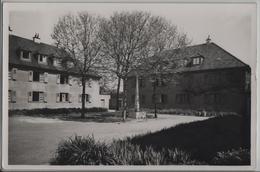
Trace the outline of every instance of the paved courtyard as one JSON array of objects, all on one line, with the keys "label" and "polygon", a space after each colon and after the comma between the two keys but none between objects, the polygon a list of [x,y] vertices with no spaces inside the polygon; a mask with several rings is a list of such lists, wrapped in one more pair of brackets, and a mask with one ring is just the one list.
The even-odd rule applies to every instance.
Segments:
[{"label": "paved courtyard", "polygon": [[93,134],[96,140],[104,141],[108,143],[113,139],[122,138],[139,134],[144,134],[148,132],[152,132],[177,125],[178,124],[207,119],[206,117],[183,116],[171,115],[159,115],[157,119],[149,119],[141,121],[133,120],[125,123],[121,122],[108,123],[88,122],[68,121],[64,121],[57,119],[52,119],[36,117],[20,116],[14,116],[9,118],[9,164],[26,165],[42,165],[47,164],[54,153],[60,141],[74,135],[84,136]]}]

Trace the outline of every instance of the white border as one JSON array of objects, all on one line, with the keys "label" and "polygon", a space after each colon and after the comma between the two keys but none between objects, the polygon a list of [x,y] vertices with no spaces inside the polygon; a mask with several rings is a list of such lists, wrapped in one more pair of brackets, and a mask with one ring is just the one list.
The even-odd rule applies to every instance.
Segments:
[{"label": "white border", "polygon": [[[115,171],[130,170],[135,170],[156,171],[160,170],[169,171],[176,170],[181,171],[185,171],[189,170],[196,171],[207,170],[205,171],[220,170],[241,171],[256,170],[256,154],[257,156],[257,170],[260,170],[260,150],[258,146],[256,151],[256,141],[260,145],[259,133],[256,133],[256,126],[259,132],[260,128],[259,126],[260,118],[256,118],[256,115],[252,115],[251,124],[251,156],[252,162],[251,166],[182,166],[178,165],[158,166],[60,166],[38,165],[8,165],[8,131],[7,133],[8,125],[8,97],[7,93],[8,87],[8,77],[6,77],[8,73],[8,52],[9,54],[8,45],[8,37],[9,9],[5,3],[3,5],[3,71],[2,104],[2,124],[3,128],[2,133],[3,140],[2,149],[2,167],[6,170],[11,171],[30,170],[35,170],[48,171],[46,170],[65,171],[78,170],[80,171],[87,170],[91,171],[96,170],[100,170],[104,171],[111,170]],[[159,2],[157,0],[151,1],[140,0],[135,0],[130,2],[125,0],[108,1],[101,0],[97,0],[94,2],[102,3],[102,2],[119,3],[117,2],[124,3],[257,3],[257,26],[258,30],[257,35],[257,42],[256,46],[259,47],[259,39],[260,41],[259,32],[259,10],[260,6],[259,4],[259,0],[252,1],[252,0],[247,1],[243,0],[229,1],[225,1],[221,0],[217,1],[202,0],[198,1],[197,0],[191,1],[182,1],[166,0]],[[258,95],[258,101],[260,96],[259,92],[256,92],[256,87],[252,85],[253,89],[251,95],[252,99],[251,106],[251,114],[256,113],[256,95]],[[256,79],[259,74],[259,60],[257,62],[257,69],[253,69],[252,70],[252,74],[256,71],[255,75],[252,76],[252,79]],[[61,1],[57,0],[37,0],[36,2],[71,2],[71,0],[65,0]],[[34,2],[36,1],[30,0],[3,0],[3,2],[16,2]],[[78,0],[75,2],[93,2],[93,1]],[[259,53],[257,50],[257,57],[259,58]],[[259,112],[259,107],[257,107],[257,112]],[[257,85],[260,84],[257,79]],[[256,134],[258,134],[258,138],[256,139]],[[256,125],[256,121],[258,121],[258,125]],[[256,29],[255,26],[251,28]],[[258,155],[255,153],[258,152]],[[255,40],[251,40],[254,42]]]}]

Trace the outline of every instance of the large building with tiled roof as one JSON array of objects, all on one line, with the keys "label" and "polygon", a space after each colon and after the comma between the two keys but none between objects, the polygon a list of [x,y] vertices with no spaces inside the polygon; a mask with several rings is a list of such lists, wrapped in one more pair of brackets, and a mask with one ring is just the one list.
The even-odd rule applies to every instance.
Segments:
[{"label": "large building with tiled roof", "polygon": [[[34,37],[32,40],[13,35],[9,35],[9,109],[27,109],[50,108],[81,108],[81,99],[82,87],[77,70],[73,68],[73,63],[67,59],[66,53],[54,46],[43,43],[37,41],[37,37]],[[109,95],[100,95],[100,89],[99,82],[100,76],[93,73],[89,73],[89,80],[86,87],[86,108],[95,107],[99,107],[108,108],[109,99]]]},{"label": "large building with tiled roof", "polygon": [[[240,114],[249,113],[250,105],[250,67],[216,44],[212,42],[208,42],[204,44],[189,46],[184,48],[164,51],[151,58],[151,60],[172,60],[178,65],[166,74],[170,75],[178,75],[177,79],[168,79],[168,81],[156,81],[156,96],[153,95],[154,91],[153,80],[148,76],[139,76],[139,90],[140,108],[146,108],[153,109],[156,101],[156,105],[158,109],[172,109],[195,110],[212,112],[234,112]],[[134,107],[136,99],[135,93],[136,87],[136,80],[135,75],[133,72],[128,79],[128,102],[130,107]]]}]

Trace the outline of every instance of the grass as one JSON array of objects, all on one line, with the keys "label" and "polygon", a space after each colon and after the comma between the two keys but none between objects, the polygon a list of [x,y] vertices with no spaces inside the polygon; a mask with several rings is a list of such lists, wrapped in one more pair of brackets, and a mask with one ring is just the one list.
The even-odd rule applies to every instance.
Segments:
[{"label": "grass", "polygon": [[95,142],[93,137],[84,138],[76,136],[72,139],[62,142],[59,146],[51,164],[68,165],[153,165],[200,165],[204,164],[217,165],[250,165],[250,137],[248,136],[249,128],[246,124],[247,119],[234,115],[211,118],[207,120],[178,125],[178,126],[162,130],[154,133],[150,133],[129,138],[122,140],[115,140],[109,145],[99,142]]},{"label": "grass", "polygon": [[[9,113],[10,116],[21,115],[36,117],[50,118],[54,118],[66,121],[71,121],[88,122],[109,123],[123,122],[122,121],[122,117],[121,112],[107,112],[107,109],[101,108],[87,108],[85,112],[85,117],[83,118],[81,117],[80,108],[70,108],[50,109],[47,108],[43,109],[23,110],[10,110]],[[126,121],[132,120],[129,118]]]},{"label": "grass", "polygon": [[186,151],[191,153],[191,157],[195,159],[200,161],[204,161],[210,164],[212,159],[216,156],[218,152],[231,150],[232,149],[238,149],[241,147],[246,149],[250,149],[250,129],[249,125],[245,126],[246,122],[242,117],[234,115],[211,118],[207,120],[194,122],[186,124],[181,124],[175,127],[170,128],[161,130],[157,132],[144,135],[137,136],[132,138],[128,138],[129,142],[139,145],[143,149],[148,146],[152,147],[156,150],[161,150],[164,148],[178,148]]}]

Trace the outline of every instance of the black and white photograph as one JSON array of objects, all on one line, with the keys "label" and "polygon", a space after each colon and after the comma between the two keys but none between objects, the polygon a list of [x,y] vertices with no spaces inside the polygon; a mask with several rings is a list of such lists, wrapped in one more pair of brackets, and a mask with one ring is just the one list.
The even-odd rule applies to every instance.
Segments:
[{"label": "black and white photograph", "polygon": [[141,169],[164,170],[254,170],[256,166],[256,115],[257,17],[257,3],[179,3],[169,2],[165,3],[141,2],[129,3],[125,2],[101,3],[42,3],[7,3],[3,4],[4,13],[3,26],[3,139],[2,160],[5,169],[39,169],[108,170]]}]

